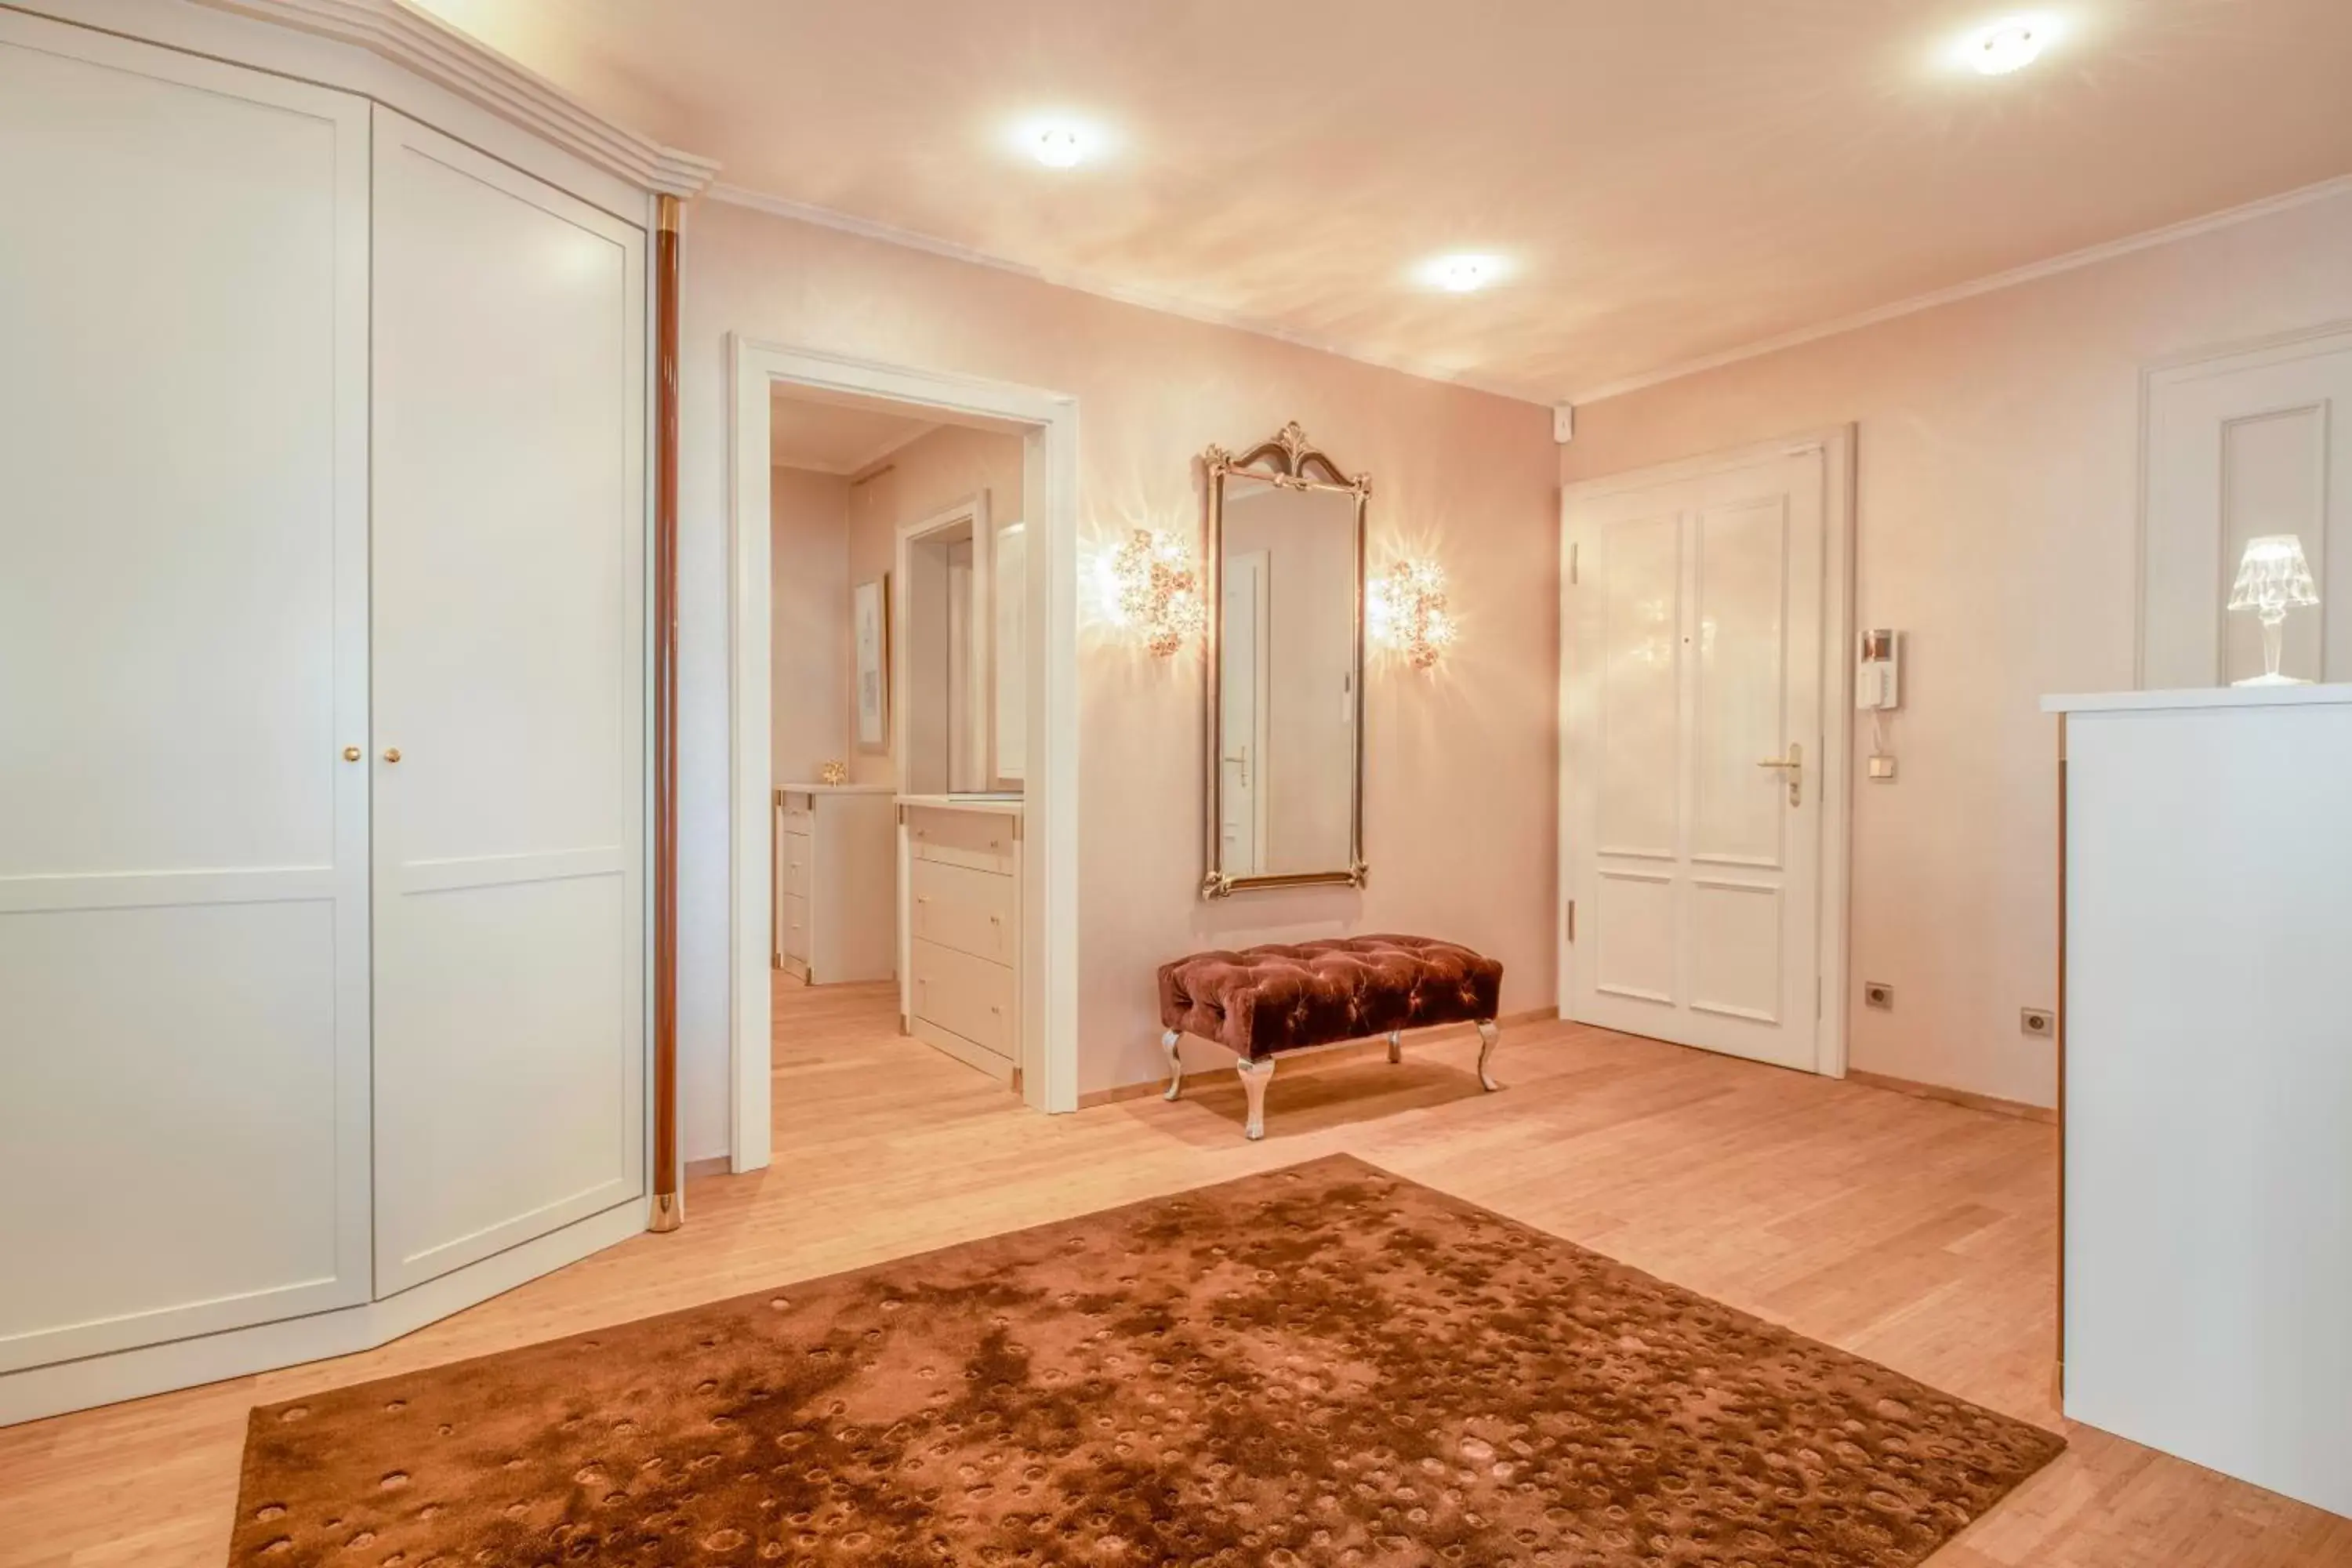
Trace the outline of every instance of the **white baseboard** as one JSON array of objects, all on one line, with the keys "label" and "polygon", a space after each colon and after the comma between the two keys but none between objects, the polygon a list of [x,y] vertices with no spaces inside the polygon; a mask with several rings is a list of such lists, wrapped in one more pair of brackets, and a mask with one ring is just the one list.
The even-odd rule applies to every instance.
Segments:
[{"label": "white baseboard", "polygon": [[648,1202],[640,1197],[381,1300],[326,1312],[0,1374],[0,1426],[373,1349],[646,1230],[648,1221]]}]

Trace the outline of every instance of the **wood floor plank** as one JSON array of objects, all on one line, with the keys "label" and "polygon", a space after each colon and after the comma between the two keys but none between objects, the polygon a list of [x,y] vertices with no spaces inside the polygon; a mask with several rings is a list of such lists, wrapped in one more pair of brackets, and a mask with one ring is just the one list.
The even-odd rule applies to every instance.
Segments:
[{"label": "wood floor plank", "polygon": [[[774,1067],[775,1164],[766,1172],[692,1181],[682,1230],[633,1240],[375,1352],[0,1431],[0,1568],[223,1568],[248,1406],[836,1271],[1337,1152],[1349,1152],[2005,1412],[2052,1426],[2055,1130],[2047,1125],[1855,1084],[1838,1083],[1558,1022],[1508,1029],[1495,1063],[1506,1092],[1479,1092],[1474,1039],[1419,1043],[1393,1068],[1377,1056],[1286,1064],[1269,1093],[1267,1139],[1242,1140],[1243,1092],[1231,1071],[1193,1071],[1181,1102],[1129,1099],[1060,1119],[1036,1116],[980,1075],[897,1033],[895,985],[808,988],[779,980]],[[1932,1568],[2338,1568],[2352,1564],[2352,1523],[2084,1427],[2070,1427],[2068,1452],[1937,1555]]]}]

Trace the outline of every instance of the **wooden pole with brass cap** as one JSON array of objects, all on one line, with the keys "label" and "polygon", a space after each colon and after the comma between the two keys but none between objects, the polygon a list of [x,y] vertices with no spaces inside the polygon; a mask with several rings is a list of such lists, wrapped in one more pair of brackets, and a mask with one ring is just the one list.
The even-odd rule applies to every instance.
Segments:
[{"label": "wooden pole with brass cap", "polygon": [[684,1219],[679,1180],[677,1050],[677,551],[679,266],[680,202],[672,195],[657,195],[654,279],[656,321],[656,459],[654,597],[655,895],[653,1087],[653,1232],[675,1231]]}]

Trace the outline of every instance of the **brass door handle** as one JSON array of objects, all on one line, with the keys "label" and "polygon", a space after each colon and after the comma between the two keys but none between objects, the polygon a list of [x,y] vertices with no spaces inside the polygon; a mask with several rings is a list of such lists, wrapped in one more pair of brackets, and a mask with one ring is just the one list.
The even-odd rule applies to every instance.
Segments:
[{"label": "brass door handle", "polygon": [[388,763],[396,764],[402,760],[402,752],[397,747],[385,749],[383,754],[383,761]]},{"label": "brass door handle", "polygon": [[1802,757],[1801,743],[1791,742],[1789,747],[1789,753],[1786,759],[1764,759],[1756,763],[1759,767],[1783,770],[1787,773],[1790,805],[1800,805],[1801,799]]},{"label": "brass door handle", "polygon": [[354,763],[360,761],[363,753],[360,747],[354,745],[345,747],[341,754],[344,761]]}]

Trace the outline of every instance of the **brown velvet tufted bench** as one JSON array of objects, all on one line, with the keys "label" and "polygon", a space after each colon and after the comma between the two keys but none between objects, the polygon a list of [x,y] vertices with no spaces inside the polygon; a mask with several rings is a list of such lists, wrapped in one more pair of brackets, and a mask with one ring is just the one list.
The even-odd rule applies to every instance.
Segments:
[{"label": "brown velvet tufted bench", "polygon": [[1496,1016],[1503,965],[1459,945],[1421,937],[1381,935],[1198,953],[1161,966],[1158,973],[1160,1009],[1171,1079],[1165,1099],[1178,1100],[1183,1080],[1179,1042],[1186,1032],[1214,1041],[1234,1052],[1248,1100],[1247,1139],[1264,1137],[1264,1095],[1280,1054],[1386,1036],[1391,1062],[1401,1061],[1402,1030],[1464,1022],[1475,1024],[1482,1041],[1477,1071],[1485,1090],[1499,1089],[1486,1068],[1498,1037]]}]

